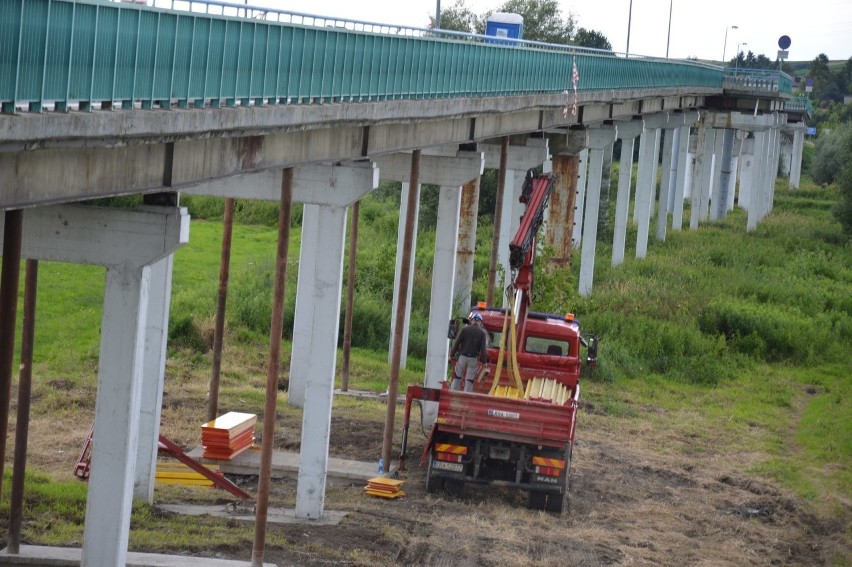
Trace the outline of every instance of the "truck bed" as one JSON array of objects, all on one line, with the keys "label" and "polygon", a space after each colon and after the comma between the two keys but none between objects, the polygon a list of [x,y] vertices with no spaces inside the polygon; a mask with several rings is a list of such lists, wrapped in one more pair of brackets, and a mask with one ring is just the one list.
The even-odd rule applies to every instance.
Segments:
[{"label": "truck bed", "polygon": [[440,398],[436,425],[440,431],[493,439],[560,448],[573,439],[578,395],[561,405],[545,402],[492,396],[487,394],[469,393],[444,388]]}]

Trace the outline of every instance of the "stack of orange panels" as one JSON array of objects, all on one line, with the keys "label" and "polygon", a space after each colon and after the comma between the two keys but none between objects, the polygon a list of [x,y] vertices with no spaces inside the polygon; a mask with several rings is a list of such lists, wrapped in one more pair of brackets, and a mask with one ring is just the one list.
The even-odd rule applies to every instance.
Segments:
[{"label": "stack of orange panels", "polygon": [[407,495],[400,489],[404,481],[381,477],[376,477],[368,480],[368,486],[364,489],[367,494],[389,499]]},{"label": "stack of orange panels", "polygon": [[230,412],[202,425],[202,445],[204,449],[203,457],[211,459],[228,460],[250,448],[254,442],[254,428],[257,418],[256,414],[251,414],[235,412]]}]

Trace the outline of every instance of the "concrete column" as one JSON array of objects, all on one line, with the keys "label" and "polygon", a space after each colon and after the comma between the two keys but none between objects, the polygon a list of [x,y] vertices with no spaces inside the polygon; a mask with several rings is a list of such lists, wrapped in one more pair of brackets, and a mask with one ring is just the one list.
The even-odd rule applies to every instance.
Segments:
[{"label": "concrete column", "polygon": [[635,139],[643,130],[643,122],[637,121],[617,122],[617,135],[622,142],[619,169],[619,181],[616,206],[613,240],[613,246],[612,265],[619,265],[624,262],[625,252],[627,227],[629,212],[630,193],[632,178],[632,170]]},{"label": "concrete column", "polygon": [[699,146],[701,145],[699,141],[699,129],[695,128],[689,135],[688,148],[688,160],[686,165],[685,180],[685,184],[683,188],[683,197],[685,201],[691,201],[693,197],[693,188],[695,184],[696,176],[696,171],[699,171],[698,161],[699,157]]},{"label": "concrete column", "polygon": [[[149,266],[162,260],[188,241],[189,218],[185,210],[177,207],[143,207],[138,210],[120,210],[96,207],[52,206],[24,210],[22,256],[31,259],[100,265],[107,268],[101,336],[92,461],[90,472],[81,566],[125,565],[126,560],[138,441],[149,294],[151,272]],[[3,222],[0,218],[0,236]]]},{"label": "concrete column", "polygon": [[719,198],[722,163],[722,157],[724,142],[724,130],[720,129],[714,129],[714,135],[713,164],[708,191],[707,206],[702,217],[703,221],[711,218],[715,219],[712,211],[717,208],[718,196]]},{"label": "concrete column", "polygon": [[472,284],[474,268],[480,183],[481,178],[477,177],[464,185],[461,195],[460,214],[458,234],[457,257],[453,296],[453,309],[455,313],[466,314],[470,311],[472,303]]},{"label": "concrete column", "polygon": [[[448,323],[452,316],[452,306],[456,260],[461,193],[461,186],[442,186],[439,193],[433,269],[425,375],[425,383],[426,387],[439,388],[446,378],[449,353],[449,341],[447,337]],[[422,425],[428,428],[433,424],[437,416],[437,402],[423,402]]]},{"label": "concrete column", "polygon": [[636,258],[644,258],[647,254],[651,215],[656,197],[657,165],[658,167],[661,128],[655,127],[649,130],[647,119],[642,137],[647,137],[647,149],[644,157],[640,154],[639,172],[637,178],[637,189],[635,203],[635,214],[638,226],[637,231]]},{"label": "concrete column", "polygon": [[[312,278],[316,269],[315,264],[320,253],[315,242],[304,236],[316,233],[319,229],[319,206],[306,204],[303,208],[299,267],[297,277],[296,296],[297,300],[294,307],[294,323],[292,335],[291,353],[305,353],[314,334],[314,295],[311,289],[316,285]],[[310,370],[312,362],[310,358],[291,354],[289,371],[288,404],[293,407],[304,407],[307,383],[310,378]]]},{"label": "concrete column", "polygon": [[763,131],[754,133],[754,152],[753,156],[754,164],[754,170],[752,174],[751,182],[748,187],[748,201],[747,230],[751,231],[755,229],[760,219],[760,205],[764,184],[763,179],[765,175],[766,147],[766,140],[767,134]]},{"label": "concrete column", "polygon": [[[407,206],[409,191],[416,191],[416,205],[413,217],[414,221],[414,239],[412,245],[412,250],[416,250],[417,236],[417,226],[419,217],[420,187],[411,188],[409,183],[403,181],[400,202],[396,261],[393,298],[391,313],[396,313],[399,283],[401,279],[402,270],[406,269],[409,273],[413,272],[415,261],[415,254],[411,254],[409,266],[402,266],[402,249],[408,211]],[[406,368],[409,339],[409,328],[413,283],[414,277],[408,277],[407,303],[405,310],[404,327],[402,333],[402,346],[400,363],[402,368]],[[395,334],[395,318],[391,317],[389,352],[389,363],[393,347],[393,341]]]},{"label": "concrete column", "polygon": [[705,131],[705,135],[704,152],[702,165],[701,184],[699,198],[699,219],[702,221],[709,219],[709,206],[713,181],[714,156],[716,149],[716,129],[708,127]]},{"label": "concrete column", "polygon": [[313,296],[313,335],[306,351],[294,352],[294,357],[303,357],[311,360],[310,377],[305,388],[305,409],[302,422],[302,437],[296,501],[296,518],[318,520],[323,514],[327,470],[331,412],[336,364],[345,241],[346,207],[308,204],[305,209],[316,208],[318,221],[312,233],[302,233],[302,240],[312,240],[320,260],[312,264],[313,272],[307,276],[314,284],[310,291]]},{"label": "concrete column", "polygon": [[779,168],[781,177],[789,178],[791,173],[792,167],[793,139],[792,133],[788,133],[784,131],[780,131],[779,142],[780,147],[779,158]]},{"label": "concrete column", "polygon": [[750,194],[756,177],[754,163],[756,143],[756,138],[753,136],[743,139],[742,144],[739,174],[740,179],[739,186],[739,194],[737,202],[740,207],[747,211],[750,206]]},{"label": "concrete column", "polygon": [[669,124],[669,126],[674,126],[664,130],[663,152],[662,157],[662,171],[657,219],[656,238],[660,241],[665,241],[668,220],[670,195],[673,181],[673,168],[676,168],[676,155],[674,151],[674,141],[678,131],[675,125]]},{"label": "concrete column", "polygon": [[584,211],[586,195],[587,175],[589,156],[588,149],[583,149],[579,155],[578,175],[577,179],[575,204],[573,216],[574,220],[572,232],[573,245],[576,246],[580,245],[582,239],[584,218]]},{"label": "concrete column", "polygon": [[598,217],[598,223],[597,238],[603,242],[609,237],[610,231],[608,225],[608,214],[610,198],[611,173],[612,169],[613,151],[614,143],[603,149],[603,156],[600,203]]},{"label": "concrete column", "polygon": [[596,234],[597,230],[601,185],[602,170],[604,159],[604,149],[611,146],[615,140],[616,128],[610,125],[587,130],[587,145],[589,149],[588,191],[584,213],[584,231],[581,254],[581,262],[579,278],[579,292],[583,297],[591,294],[593,281],[596,245],[597,241]]},{"label": "concrete column", "polygon": [[148,298],[147,325],[145,331],[145,343],[139,426],[139,439],[135,474],[134,497],[152,503],[154,491],[164,380],[173,266],[173,254],[154,263],[150,268],[150,282]]},{"label": "concrete column", "polygon": [[715,200],[712,215],[713,220],[720,220],[725,218],[728,210],[729,195],[731,191],[730,183],[733,164],[733,151],[735,131],[731,129],[726,129],[719,132],[722,134],[717,138],[722,140],[722,149],[718,157],[720,168],[719,182],[717,186],[717,197]]},{"label": "concrete column", "polygon": [[731,165],[731,172],[728,183],[728,194],[727,211],[732,211],[734,207],[737,187],[737,181],[739,174],[739,157],[741,153],[743,141],[746,132],[736,130],[733,141]]},{"label": "concrete column", "polygon": [[690,143],[690,125],[684,125],[679,129],[679,136],[677,142],[677,170],[674,188],[672,195],[673,199],[672,203],[673,207],[672,229],[676,231],[682,230],[684,201],[689,187],[687,176],[691,169],[690,157],[688,151]]},{"label": "concrete column", "polygon": [[[510,144],[508,148],[507,161],[506,182],[502,207],[501,226],[498,245],[498,264],[503,268],[503,279],[496,282],[496,292],[503,298],[502,302],[505,306],[506,299],[503,291],[507,283],[506,278],[510,271],[509,260],[509,244],[517,230],[521,216],[519,199],[525,178],[527,170],[542,165],[548,158],[548,140],[544,138],[533,139],[528,137],[523,145],[515,144]],[[501,144],[485,143],[478,145],[478,149],[484,153],[485,169],[498,169],[500,165]]]},{"label": "concrete column", "polygon": [[798,189],[800,187],[801,165],[803,151],[804,133],[804,125],[793,130],[793,143],[791,159],[791,170],[789,184],[790,188]]}]

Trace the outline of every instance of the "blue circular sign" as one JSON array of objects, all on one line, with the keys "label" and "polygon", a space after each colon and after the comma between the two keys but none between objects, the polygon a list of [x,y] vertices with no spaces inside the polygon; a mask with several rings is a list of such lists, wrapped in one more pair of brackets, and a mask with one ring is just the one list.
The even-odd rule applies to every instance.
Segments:
[{"label": "blue circular sign", "polygon": [[785,50],[789,48],[791,44],[791,39],[788,35],[784,35],[779,38],[778,42],[778,46],[783,50]]}]

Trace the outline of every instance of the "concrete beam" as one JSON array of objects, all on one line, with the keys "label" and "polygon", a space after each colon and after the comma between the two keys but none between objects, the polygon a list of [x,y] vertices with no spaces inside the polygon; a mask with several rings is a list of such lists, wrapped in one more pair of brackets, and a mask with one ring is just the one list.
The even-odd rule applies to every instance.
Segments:
[{"label": "concrete beam", "polygon": [[[359,161],[340,164],[323,164],[307,165],[294,168],[294,202],[309,204],[324,204],[338,206],[349,206],[364,196],[364,191],[378,187],[379,183],[379,171],[373,163],[368,161]],[[279,201],[282,171],[278,170],[243,174],[222,179],[218,179],[191,186],[182,190],[186,194]]]},{"label": "concrete beam", "polygon": [[[545,145],[525,146],[510,145],[508,149],[507,170],[524,171],[542,164],[546,161],[549,154],[545,139]],[[498,169],[500,165],[500,157],[501,147],[497,144],[479,144],[478,149],[484,152],[484,167],[491,169]]]},{"label": "concrete beam", "polygon": [[[430,155],[421,155],[420,178],[421,184],[430,184],[442,186],[460,186],[481,175],[484,169],[485,160],[481,151],[474,152],[458,151],[455,157],[446,157]],[[381,179],[398,181],[407,183],[410,179],[411,169],[411,154],[405,153],[398,153],[374,157],[374,161],[379,169],[379,175]]]}]

